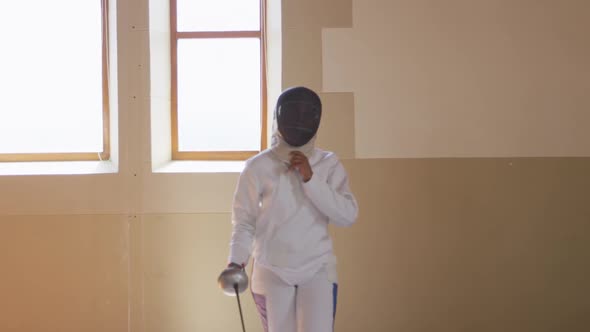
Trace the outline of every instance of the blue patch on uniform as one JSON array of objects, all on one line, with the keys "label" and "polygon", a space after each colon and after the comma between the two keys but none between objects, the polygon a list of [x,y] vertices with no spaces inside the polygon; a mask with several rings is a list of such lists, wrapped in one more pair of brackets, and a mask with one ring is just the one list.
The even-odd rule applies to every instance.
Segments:
[{"label": "blue patch on uniform", "polygon": [[333,283],[333,329],[334,331],[334,326],[336,313],[337,301],[338,289],[338,285],[337,283]]}]

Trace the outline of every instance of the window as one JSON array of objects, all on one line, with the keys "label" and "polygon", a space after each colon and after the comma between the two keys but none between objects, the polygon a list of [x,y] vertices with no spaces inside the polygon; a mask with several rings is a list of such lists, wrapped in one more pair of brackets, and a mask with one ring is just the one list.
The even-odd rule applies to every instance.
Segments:
[{"label": "window", "polygon": [[82,1],[78,0],[31,0],[27,1],[3,1],[0,5],[0,39],[4,42],[0,55],[0,136],[0,161],[48,161],[109,159],[110,150],[109,145],[108,43],[107,0]]},{"label": "window", "polygon": [[244,160],[266,147],[266,91],[265,38],[264,34],[265,20],[265,0],[170,0],[171,24],[171,108],[172,160]]}]

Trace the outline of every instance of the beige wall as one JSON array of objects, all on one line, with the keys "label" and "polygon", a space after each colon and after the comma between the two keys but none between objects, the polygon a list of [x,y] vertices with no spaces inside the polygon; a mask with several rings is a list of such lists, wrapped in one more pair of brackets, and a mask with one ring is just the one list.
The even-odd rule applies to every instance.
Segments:
[{"label": "beige wall", "polygon": [[352,229],[336,230],[335,239],[340,265],[341,298],[336,326],[338,331],[446,331],[450,332],[463,331],[586,331],[589,325],[590,287],[586,281],[590,279],[590,205],[588,201],[590,194],[590,158],[574,159],[515,158],[510,159],[391,159],[353,160],[346,162],[361,209],[359,221]]},{"label": "beige wall", "polygon": [[[500,113],[484,112],[504,141],[492,147],[484,141],[474,141],[467,131],[452,131],[457,140],[445,145],[449,126],[466,124],[463,115],[471,110],[449,86],[442,90],[419,88],[427,81],[424,72],[388,56],[353,63],[356,69],[368,64],[373,68],[405,67],[405,78],[417,78],[403,88],[414,100],[443,98],[450,91],[449,117],[434,116],[428,104],[420,104],[426,123],[444,126],[426,150],[418,143],[398,144],[382,126],[392,118],[383,101],[364,94],[376,86],[372,76],[350,85],[356,71],[342,70],[344,88],[335,88],[334,54],[342,51],[343,44],[334,42],[338,36],[356,36],[355,43],[371,43],[381,32],[360,23],[378,10],[374,25],[387,25],[378,18],[407,17],[394,24],[409,24],[395,34],[410,42],[418,23],[409,19],[427,12],[453,24],[452,30],[437,31],[432,24],[420,31],[431,37],[435,31],[455,38],[456,33],[482,28],[482,18],[494,23],[488,12],[466,0],[435,6],[438,2],[323,0],[284,0],[283,5],[283,87],[304,83],[322,92],[325,114],[318,143],[342,156],[361,208],[358,224],[349,229],[333,229],[340,266],[340,298],[336,331],[586,331],[590,323],[586,314],[590,304],[590,244],[590,158],[547,158],[555,154],[554,145],[542,145],[553,137],[568,150],[588,154],[588,141],[569,142],[568,135],[584,138],[590,130],[588,123],[578,122],[579,129],[550,123],[556,118],[550,107],[543,122],[506,124],[506,116],[522,116],[518,107],[533,78],[527,78],[542,62],[554,59],[558,68],[548,72],[580,84],[543,94],[557,83],[538,84],[529,105],[568,101],[563,114],[587,120],[588,98],[580,92],[589,81],[579,74],[588,69],[587,48],[571,48],[559,58],[532,59],[521,71],[486,69],[501,78],[486,86],[478,80],[483,104],[489,102]],[[231,197],[237,174],[154,174],[151,170],[147,0],[132,0],[119,3],[119,133],[120,173],[88,176],[0,176],[0,331],[240,331],[235,299],[222,295],[214,282],[227,254]],[[532,25],[546,31],[556,27],[538,18],[552,11],[559,19],[558,37],[583,23],[577,19],[588,14],[586,1],[538,1]],[[498,29],[511,28],[519,38],[531,33],[514,20],[531,1],[481,1],[476,2],[496,9]],[[413,151],[451,156],[458,151],[495,158],[398,159]],[[262,331],[250,297],[244,297],[247,331]],[[432,70],[434,87],[441,87],[446,63],[419,57]],[[555,129],[523,145],[513,137],[531,126],[535,130]],[[518,69],[531,50],[517,47],[507,60]],[[456,87],[471,87],[477,74],[452,77]],[[419,44],[422,55],[440,52],[434,43]],[[471,65],[487,59],[480,53],[462,54]],[[564,45],[577,45],[581,34],[563,40]],[[385,80],[388,96],[401,92]],[[541,44],[550,48],[559,39],[551,38]],[[410,61],[414,55],[407,49],[402,60]],[[501,158],[512,146],[516,147],[510,158]],[[372,37],[357,34],[358,30],[373,32]],[[375,49],[388,53],[390,44]],[[345,52],[357,56],[355,46]],[[505,55],[510,51],[500,48],[494,51]],[[457,143],[468,140],[468,148]],[[521,158],[533,154],[541,158]],[[402,118],[411,125],[413,118]]]},{"label": "beige wall", "polygon": [[355,92],[356,155],[360,158],[437,157],[590,156],[590,132],[585,124],[590,123],[590,61],[590,40],[587,33],[590,29],[590,1],[568,0],[353,0],[353,27],[333,29],[326,25],[323,31],[323,90],[331,92]]}]

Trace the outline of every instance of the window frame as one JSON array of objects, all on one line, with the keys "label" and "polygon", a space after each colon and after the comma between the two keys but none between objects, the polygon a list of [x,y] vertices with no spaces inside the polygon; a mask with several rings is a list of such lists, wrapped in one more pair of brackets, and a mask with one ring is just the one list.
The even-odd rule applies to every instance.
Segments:
[{"label": "window frame", "polygon": [[[171,82],[171,160],[197,160],[238,161],[245,160],[255,155],[261,151],[267,148],[267,137],[266,133],[267,123],[267,96],[266,53],[266,0],[259,0],[260,14],[259,30],[245,31],[234,30],[230,31],[177,31],[177,0],[170,0],[170,28]],[[226,38],[258,38],[260,41],[260,70],[261,108],[260,112],[261,120],[260,142],[261,150],[251,151],[179,151],[178,118],[178,70],[177,49],[178,39],[196,39],[199,38],[207,38],[211,39]]]},{"label": "window frame", "polygon": [[109,54],[108,50],[109,40],[109,0],[101,0],[101,17],[102,51],[102,99],[103,141],[103,150],[100,152],[84,152],[62,153],[58,152],[42,153],[0,153],[0,162],[35,162],[58,161],[101,161],[110,159],[110,128],[109,87]]}]

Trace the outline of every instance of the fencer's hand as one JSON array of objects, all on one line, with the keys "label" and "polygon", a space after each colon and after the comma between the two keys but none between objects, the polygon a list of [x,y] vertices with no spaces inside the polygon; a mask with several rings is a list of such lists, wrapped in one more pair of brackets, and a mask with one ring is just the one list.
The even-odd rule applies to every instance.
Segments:
[{"label": "fencer's hand", "polygon": [[231,262],[223,269],[220,275],[220,277],[225,274],[234,274],[236,273],[232,271],[239,270],[244,270],[244,266],[233,262]]},{"label": "fencer's hand", "polygon": [[299,172],[302,177],[303,182],[308,182],[311,178],[313,176],[313,172],[309,163],[308,159],[302,152],[298,151],[292,151],[290,154],[291,160],[290,158],[290,163],[289,170],[295,170]]},{"label": "fencer's hand", "polygon": [[218,278],[218,283],[221,289],[228,295],[234,295],[243,292],[248,286],[248,277],[246,273],[244,268],[244,264],[240,265],[235,263],[230,263],[221,273]]},{"label": "fencer's hand", "polygon": [[234,264],[233,262],[228,264],[227,268],[232,268],[243,269],[244,267],[245,266],[235,263]]}]

